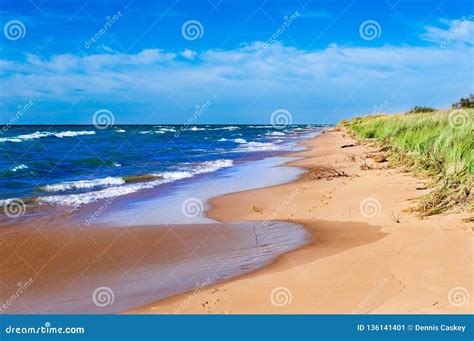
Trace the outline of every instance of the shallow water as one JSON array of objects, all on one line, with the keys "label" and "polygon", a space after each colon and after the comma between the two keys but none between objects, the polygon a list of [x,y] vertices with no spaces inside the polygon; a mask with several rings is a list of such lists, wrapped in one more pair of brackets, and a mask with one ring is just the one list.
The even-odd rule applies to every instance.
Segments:
[{"label": "shallow water", "polygon": [[[16,250],[21,257],[9,257],[1,268],[10,274],[4,280],[3,288],[0,294],[0,302],[6,302],[18,289],[18,283],[23,283],[30,277],[33,283],[15,300],[8,305],[4,313],[110,313],[123,311],[152,303],[164,298],[195,289],[206,290],[207,286],[256,270],[273,260],[281,254],[295,249],[305,244],[308,239],[307,231],[298,225],[286,222],[240,222],[229,224],[174,225],[158,227],[134,228],[127,232],[122,229],[118,235],[115,227],[107,234],[101,229],[83,231],[78,238],[74,229],[63,235],[45,239],[44,232],[35,231],[28,235],[30,247]],[[18,236],[9,235],[9,244],[22,242],[21,231],[16,229]],[[101,306],[97,304],[96,290],[102,291],[107,304]],[[22,259],[29,259],[25,272],[22,265]],[[31,272],[30,268],[41,269],[39,275]],[[181,309],[178,305],[176,313],[182,313]],[[64,240],[68,241],[67,247],[63,247]]]},{"label": "shallow water", "polygon": [[[207,203],[209,199],[225,194],[276,185],[296,180],[304,171],[295,167],[278,167],[297,158],[291,157],[271,157],[264,159],[240,164],[234,167],[211,174],[204,175],[191,181],[184,181],[174,184],[172,190],[162,192],[155,195],[151,193],[142,197],[126,199],[113,204],[99,216],[95,222],[123,226],[169,224],[195,224],[216,223],[213,219],[206,217],[205,212],[209,208]],[[86,219],[90,212],[81,215],[81,219]],[[238,203],[242,205],[252,203]]]}]

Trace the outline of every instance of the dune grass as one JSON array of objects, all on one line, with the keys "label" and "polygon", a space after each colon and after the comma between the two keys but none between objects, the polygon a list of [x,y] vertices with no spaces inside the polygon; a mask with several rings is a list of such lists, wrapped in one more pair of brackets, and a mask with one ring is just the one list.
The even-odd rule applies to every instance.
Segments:
[{"label": "dune grass", "polygon": [[474,209],[473,196],[474,150],[474,136],[473,132],[474,118],[474,109],[455,109],[431,112],[413,113],[393,115],[375,115],[363,117],[357,117],[349,121],[343,121],[339,124],[360,139],[373,139],[376,143],[389,148],[389,159],[393,164],[406,166],[418,175],[430,179],[429,183],[432,190],[429,194],[422,198],[419,205],[413,209],[423,215],[433,215],[460,206],[467,206],[470,210]]}]

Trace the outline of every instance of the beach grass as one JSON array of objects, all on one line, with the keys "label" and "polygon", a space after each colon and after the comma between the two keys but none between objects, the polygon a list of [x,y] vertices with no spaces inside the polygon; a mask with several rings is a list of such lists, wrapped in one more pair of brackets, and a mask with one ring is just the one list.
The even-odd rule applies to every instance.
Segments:
[{"label": "beach grass", "polygon": [[340,126],[345,128],[356,137],[360,139],[371,139],[377,144],[389,149],[389,159],[393,164],[406,166],[418,175],[429,179],[429,184],[432,189],[429,194],[421,198],[419,205],[412,209],[423,215],[437,214],[458,207],[466,207],[470,210],[474,210],[473,195],[474,151],[473,129],[474,119],[474,109],[454,109],[450,110],[440,110],[433,112],[424,112],[389,115],[372,115],[341,122]]}]

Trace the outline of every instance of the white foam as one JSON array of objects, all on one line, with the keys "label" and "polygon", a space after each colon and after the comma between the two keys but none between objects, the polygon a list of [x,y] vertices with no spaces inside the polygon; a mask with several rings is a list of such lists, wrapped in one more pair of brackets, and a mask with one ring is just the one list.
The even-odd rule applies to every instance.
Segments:
[{"label": "white foam", "polygon": [[84,135],[94,135],[96,134],[95,131],[63,131],[65,132],[55,133],[53,135],[59,138],[68,137],[72,137]]},{"label": "white foam", "polygon": [[13,142],[17,143],[22,142],[22,140],[17,138],[0,138],[0,142]]},{"label": "white foam", "polygon": [[130,184],[128,185],[111,187],[96,191],[84,193],[77,194],[63,195],[58,195],[43,197],[39,198],[43,202],[53,204],[76,207],[103,199],[111,198],[128,194],[133,193],[141,189],[150,188],[154,186],[152,181],[148,183]]},{"label": "white foam", "polygon": [[256,142],[251,142],[244,144],[240,149],[244,151],[252,152],[257,151],[270,151],[279,150],[280,148],[279,146],[272,143]]},{"label": "white foam", "polygon": [[0,200],[0,207],[3,207],[8,205],[12,202],[16,202],[14,201],[19,199],[8,198],[10,199],[6,199]]},{"label": "white foam", "polygon": [[236,130],[240,129],[239,127],[235,126],[225,126],[227,127],[223,127],[212,129],[215,130],[228,130],[233,131],[231,130]]},{"label": "white foam", "polygon": [[277,131],[273,131],[275,132],[268,133],[265,135],[276,136],[285,136],[286,134],[282,132]]},{"label": "white foam", "polygon": [[124,133],[127,132],[123,129],[116,129],[115,132],[120,133]]},{"label": "white foam", "polygon": [[189,129],[184,129],[182,130],[191,131],[202,131],[207,129],[205,128],[199,128],[194,126],[195,127],[187,128]]},{"label": "white foam", "polygon": [[190,172],[186,171],[171,171],[167,172],[164,172],[152,174],[154,175],[164,177],[162,178],[168,182],[175,181],[179,180],[192,177],[194,175]]},{"label": "white foam", "polygon": [[223,168],[231,167],[233,165],[233,161],[228,159],[220,159],[218,160],[208,161],[196,166],[194,169],[193,173],[195,174],[199,174],[213,172]]},{"label": "white foam", "polygon": [[37,131],[30,134],[24,134],[9,138],[0,138],[0,142],[17,142],[15,143],[21,142],[25,140],[37,139],[54,136],[58,138],[73,137],[83,135],[92,135],[96,134],[95,131],[74,131],[52,132],[43,132]]},{"label": "white foam", "polygon": [[238,143],[243,144],[247,142],[246,140],[241,138],[236,138],[238,139],[234,139],[234,142]]},{"label": "white foam", "polygon": [[173,128],[167,128],[163,127],[159,129],[161,130],[159,131],[166,132],[178,132]]},{"label": "white foam", "polygon": [[150,189],[165,183],[170,183],[179,180],[193,177],[194,175],[213,172],[219,169],[232,166],[233,164],[232,160],[221,159],[201,163],[193,167],[191,171],[173,171],[156,173],[151,175],[162,177],[153,181],[130,184],[125,184],[125,181],[119,177],[110,177],[102,179],[85,180],[70,182],[64,182],[60,184],[44,186],[42,189],[49,191],[61,191],[80,188],[84,189],[100,186],[107,186],[111,185],[113,186],[91,192],[75,194],[46,196],[39,199],[43,202],[53,204],[76,207],[103,199],[126,195],[145,189]]},{"label": "white foam", "polygon": [[96,187],[105,186],[118,185],[125,184],[125,180],[120,177],[108,177],[104,178],[87,180],[69,181],[56,184],[52,184],[41,187],[40,189],[44,191],[51,192],[57,192],[69,190],[82,189],[88,189]]},{"label": "white foam", "polygon": [[23,140],[36,139],[44,137],[52,136],[54,134],[50,132],[41,132],[37,131],[34,133],[21,135],[17,136],[17,138]]},{"label": "white foam", "polygon": [[23,164],[19,164],[21,165],[16,166],[10,170],[13,172],[17,172],[19,170],[26,169],[30,168],[29,167]]}]

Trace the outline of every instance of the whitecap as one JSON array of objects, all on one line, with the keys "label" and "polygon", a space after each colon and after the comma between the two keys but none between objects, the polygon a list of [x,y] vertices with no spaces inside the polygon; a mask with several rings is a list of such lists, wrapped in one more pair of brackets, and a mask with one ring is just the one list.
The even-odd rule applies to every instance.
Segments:
[{"label": "whitecap", "polygon": [[170,171],[151,174],[161,179],[145,182],[127,184],[123,178],[117,177],[110,177],[102,179],[87,180],[83,180],[71,182],[64,182],[60,184],[44,186],[42,189],[50,191],[63,191],[68,189],[85,188],[92,188],[98,186],[104,186],[111,185],[113,186],[90,192],[74,194],[45,196],[40,198],[41,202],[76,207],[99,200],[126,195],[145,189],[150,189],[163,184],[169,183],[183,179],[193,177],[194,175],[213,172],[219,169],[232,166],[233,164],[232,160],[222,159],[209,161],[200,163],[192,167],[190,171]]},{"label": "whitecap", "polygon": [[0,138],[0,142],[13,142],[17,143],[22,142],[22,140],[17,138]]},{"label": "whitecap", "polygon": [[277,131],[273,131],[275,132],[268,133],[265,135],[276,136],[286,136],[286,134],[282,132]]},{"label": "whitecap", "polygon": [[251,142],[244,144],[242,147],[238,148],[243,151],[253,152],[258,151],[273,151],[278,150],[281,148],[279,146],[272,143],[256,142]]},{"label": "whitecap", "polygon": [[68,181],[56,184],[51,184],[40,187],[41,190],[49,192],[57,192],[69,190],[82,189],[88,189],[96,187],[125,184],[125,180],[120,177],[105,177],[107,178],[92,179],[88,180]]},{"label": "whitecap", "polygon": [[55,133],[53,135],[59,138],[68,137],[72,137],[86,135],[94,135],[96,134],[95,131],[63,131],[65,132]]},{"label": "whitecap", "polygon": [[159,129],[161,130],[159,131],[166,132],[178,132],[173,128],[167,128],[163,127]]},{"label": "whitecap", "polygon": [[16,166],[11,169],[12,172],[17,172],[19,170],[28,169],[29,167],[23,164],[19,164],[21,165]]}]

